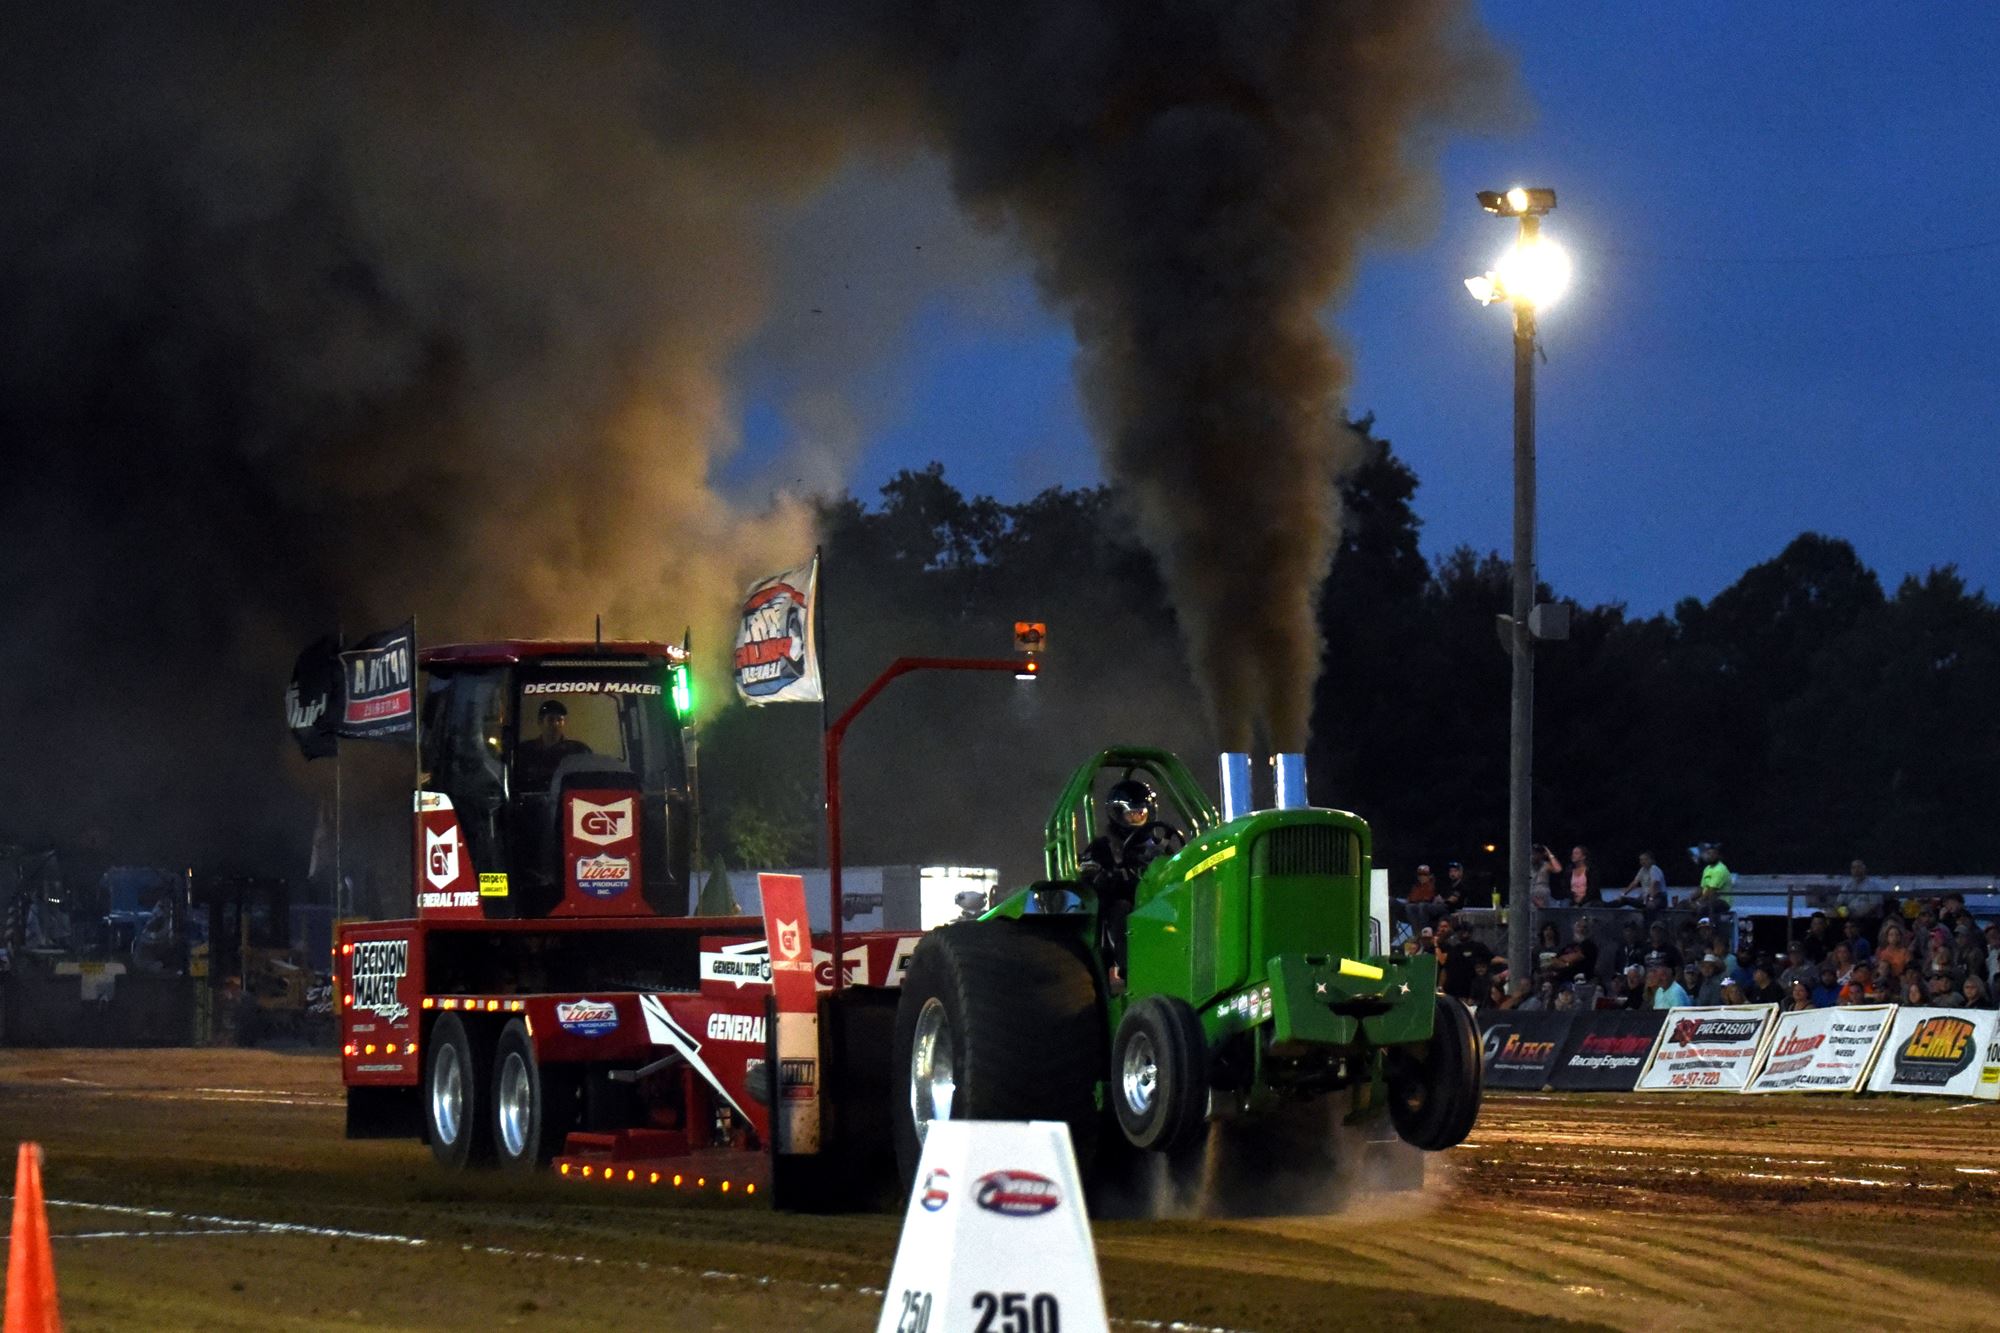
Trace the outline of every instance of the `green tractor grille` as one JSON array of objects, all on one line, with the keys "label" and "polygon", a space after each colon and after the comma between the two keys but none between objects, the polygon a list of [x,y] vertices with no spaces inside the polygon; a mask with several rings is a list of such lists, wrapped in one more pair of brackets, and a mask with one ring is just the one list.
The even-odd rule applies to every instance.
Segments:
[{"label": "green tractor grille", "polygon": [[1332,875],[1347,876],[1356,874],[1359,860],[1358,839],[1348,829],[1322,824],[1302,824],[1272,829],[1256,840],[1252,856],[1252,874],[1268,876]]}]

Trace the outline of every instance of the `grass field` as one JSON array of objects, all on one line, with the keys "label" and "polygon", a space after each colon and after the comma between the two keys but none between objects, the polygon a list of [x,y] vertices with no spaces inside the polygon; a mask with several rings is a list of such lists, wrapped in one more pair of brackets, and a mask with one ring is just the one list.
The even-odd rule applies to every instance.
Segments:
[{"label": "grass field", "polygon": [[[1992,1327],[2000,1282],[2000,1105],[1921,1100],[1493,1095],[1471,1142],[1445,1156],[1422,1196],[1384,1196],[1331,1216],[1233,1221],[1101,1222],[1095,1227],[1110,1311],[1118,1325],[1266,1331],[1375,1327],[1510,1329],[1551,1324],[1628,1329],[1811,1327]],[[783,1217],[749,1204],[440,1172],[418,1143],[344,1142],[337,1070],[330,1056],[237,1051],[40,1051],[0,1050],[0,1138],[42,1141],[64,1312],[72,1329],[809,1329],[816,1333],[872,1329],[896,1241],[894,1217]]]}]

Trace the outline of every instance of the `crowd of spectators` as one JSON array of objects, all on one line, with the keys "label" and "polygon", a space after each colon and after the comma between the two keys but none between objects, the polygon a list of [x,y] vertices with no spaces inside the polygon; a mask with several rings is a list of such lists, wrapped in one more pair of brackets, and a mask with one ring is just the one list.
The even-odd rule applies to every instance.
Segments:
[{"label": "crowd of spectators", "polygon": [[1605,898],[1585,846],[1573,847],[1567,863],[1537,846],[1534,906],[1629,908],[1616,914],[1569,914],[1567,927],[1538,916],[1532,976],[1510,978],[1505,957],[1477,939],[1460,914],[1473,895],[1457,862],[1449,864],[1447,884],[1438,885],[1422,866],[1407,897],[1396,899],[1395,946],[1408,953],[1435,952],[1439,961],[1440,990],[1481,1007],[1535,1011],[1671,1008],[1675,1006],[1768,1003],[1792,1010],[1863,1004],[1992,1009],[2000,992],[2000,919],[1982,925],[1968,912],[1962,894],[1923,898],[1892,895],[1856,860],[1843,887],[1826,895],[1806,921],[1794,924],[1782,951],[1754,947],[1735,917],[1729,898],[1732,877],[1716,845],[1698,849],[1701,883],[1674,899],[1653,856],[1642,854],[1637,872],[1619,895]]}]

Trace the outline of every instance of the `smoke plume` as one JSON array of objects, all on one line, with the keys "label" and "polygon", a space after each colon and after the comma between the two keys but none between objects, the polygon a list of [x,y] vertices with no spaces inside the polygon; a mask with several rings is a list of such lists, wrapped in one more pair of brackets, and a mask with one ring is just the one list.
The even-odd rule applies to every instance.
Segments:
[{"label": "smoke plume", "polygon": [[[1318,321],[1366,233],[1411,192],[1410,149],[1491,79],[1464,1],[963,5],[930,0],[745,0],[728,6],[483,4],[163,5],[132,2],[10,6],[0,64],[0,429],[10,461],[0,512],[0,836],[63,837],[95,824],[126,855],[250,853],[311,823],[277,777],[290,766],[276,707],[291,654],[338,621],[353,634],[419,615],[422,639],[565,634],[675,635],[686,622],[713,645],[734,590],[809,544],[805,510],[780,498],[744,506],[714,480],[738,441],[731,359],[797,313],[772,276],[797,270],[786,222],[855,170],[925,179],[924,154],[942,158],[968,217],[1025,250],[1083,347],[1078,371],[1113,474],[1167,571],[1193,664],[1225,736],[1302,743],[1319,651],[1310,603],[1333,546],[1342,367]],[[943,272],[885,262],[828,340],[893,324]],[[799,412],[837,458],[868,416],[808,388]]]},{"label": "smoke plume", "polygon": [[1069,314],[1081,346],[1078,374],[1112,477],[1133,499],[1142,531],[1165,569],[1194,667],[1226,744],[1246,749],[1255,731],[1278,749],[1303,749],[1322,648],[1313,607],[1339,534],[1336,483],[1349,448],[1338,405],[1347,374],[1319,318],[1352,273],[1360,243],[1426,184],[1412,157],[1435,130],[1491,100],[1506,84],[1462,0],[1246,4],[1214,0],[1138,5],[1101,1],[1033,6],[1029,18],[1009,6],[940,6],[917,21],[917,63],[955,164],[958,190],[974,207],[1012,220],[1030,243],[1047,297]]}]

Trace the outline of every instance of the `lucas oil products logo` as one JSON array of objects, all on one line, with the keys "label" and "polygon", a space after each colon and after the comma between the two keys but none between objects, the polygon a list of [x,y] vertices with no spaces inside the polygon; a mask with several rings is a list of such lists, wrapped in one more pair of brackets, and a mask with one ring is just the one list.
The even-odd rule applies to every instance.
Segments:
[{"label": "lucas oil products logo", "polygon": [[631,887],[632,871],[630,859],[600,855],[592,857],[579,858],[576,864],[577,887],[590,896],[601,899],[616,897]]},{"label": "lucas oil products logo", "polygon": [[1969,1067],[1976,1053],[1974,1023],[1956,1017],[1934,1017],[1921,1021],[1895,1055],[1895,1083],[1925,1086],[1943,1086]]},{"label": "lucas oil products logo", "polygon": [[408,939],[356,942],[351,958],[352,1008],[372,1013],[390,1022],[399,1022],[408,1016],[408,1008],[399,998],[399,985],[407,971],[409,944]]},{"label": "lucas oil products logo", "polygon": [[602,805],[580,799],[571,799],[571,833],[579,840],[603,847],[630,837],[633,827],[634,798],[629,797]]},{"label": "lucas oil products logo", "polygon": [[1045,1176],[1025,1171],[995,1171],[981,1177],[974,1183],[974,1200],[981,1209],[1007,1216],[1041,1216],[1059,1207],[1060,1194],[1056,1183]]},{"label": "lucas oil products logo", "polygon": [[558,1003],[555,1008],[558,1024],[567,1031],[579,1036],[594,1038],[615,1030],[619,1025],[617,1011],[612,1003],[583,998],[572,1002]]}]

